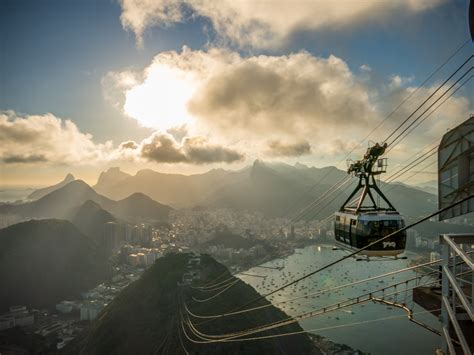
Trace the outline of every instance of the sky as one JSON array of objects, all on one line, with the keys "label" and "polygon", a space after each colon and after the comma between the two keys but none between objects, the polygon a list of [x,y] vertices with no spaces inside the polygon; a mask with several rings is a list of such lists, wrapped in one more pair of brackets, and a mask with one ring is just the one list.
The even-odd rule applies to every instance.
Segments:
[{"label": "sky", "polygon": [[[344,169],[346,156],[356,159],[363,155],[369,141],[381,141],[474,51],[468,29],[468,0],[392,0],[336,1],[270,0],[260,1],[238,0],[205,1],[199,0],[40,0],[0,0],[0,186],[40,186],[58,182],[69,172],[93,185],[101,171],[116,165],[131,173],[144,168],[188,174],[203,172],[213,168],[240,169],[258,159],[320,167],[332,164]],[[430,144],[440,140],[443,133],[467,119],[473,111],[473,81],[469,81],[422,125],[390,151],[389,164],[398,164]],[[415,91],[432,72],[460,47],[458,53],[421,88]],[[416,177],[420,181],[436,179],[432,168]],[[384,122],[387,116],[400,102],[414,92],[411,98]],[[380,127],[365,137],[382,122]]]}]

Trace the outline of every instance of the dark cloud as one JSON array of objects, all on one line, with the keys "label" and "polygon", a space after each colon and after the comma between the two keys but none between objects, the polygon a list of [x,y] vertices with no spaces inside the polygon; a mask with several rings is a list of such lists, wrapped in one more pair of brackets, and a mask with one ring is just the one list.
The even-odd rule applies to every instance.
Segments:
[{"label": "dark cloud", "polygon": [[47,162],[47,158],[43,155],[28,155],[24,156],[20,155],[9,155],[1,158],[1,162],[8,164],[13,164],[17,163],[19,164],[28,163]]},{"label": "dark cloud", "polygon": [[185,162],[186,158],[181,149],[177,144],[171,135],[167,134],[155,134],[146,142],[142,144],[141,153],[142,157],[152,161],[166,163],[172,163]]},{"label": "dark cloud", "polygon": [[209,143],[205,137],[188,137],[184,139],[182,145],[179,145],[170,134],[157,133],[147,140],[142,143],[141,152],[141,156],[148,160],[163,163],[179,163],[202,164],[222,162],[229,163],[235,162],[243,159],[243,155],[231,149]]},{"label": "dark cloud", "polygon": [[198,164],[221,162],[230,163],[242,160],[245,156],[234,150],[217,145],[209,144],[205,138],[201,137],[184,138],[183,148],[189,161]]},{"label": "dark cloud", "polygon": [[310,144],[306,141],[302,141],[294,143],[286,143],[276,140],[272,140],[267,143],[268,151],[267,149],[267,154],[271,156],[285,157],[289,157],[306,155],[311,153],[311,148]]},{"label": "dark cloud", "polygon": [[134,150],[138,148],[138,144],[136,142],[132,141],[125,141],[127,142],[122,142],[120,145],[120,150],[126,149],[130,149]]},{"label": "dark cloud", "polygon": [[327,59],[318,58],[304,52],[284,57],[252,57],[213,76],[193,97],[188,105],[190,112],[212,126],[231,132],[238,130],[258,134],[271,132],[287,134],[299,134],[323,127],[350,126],[365,126],[373,117],[373,111],[368,98],[367,88],[353,76],[346,63],[338,58],[331,56]]}]

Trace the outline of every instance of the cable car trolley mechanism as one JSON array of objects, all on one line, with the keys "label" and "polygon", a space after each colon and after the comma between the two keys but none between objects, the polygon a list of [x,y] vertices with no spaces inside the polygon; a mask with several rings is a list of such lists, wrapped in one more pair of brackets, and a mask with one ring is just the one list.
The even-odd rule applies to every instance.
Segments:
[{"label": "cable car trolley mechanism", "polygon": [[[351,163],[347,172],[359,178],[358,184],[335,215],[335,239],[337,245],[349,250],[358,250],[379,239],[404,227],[404,220],[377,185],[375,177],[386,172],[387,158],[381,158],[387,147],[386,143],[381,144],[377,143],[367,149],[363,159]],[[360,255],[385,257],[390,256],[396,257],[404,252],[406,240],[406,232],[401,232],[361,252]],[[383,207],[376,202],[381,198],[387,207]],[[360,196],[354,200],[351,199],[362,190]],[[367,197],[371,204],[363,204]]]}]

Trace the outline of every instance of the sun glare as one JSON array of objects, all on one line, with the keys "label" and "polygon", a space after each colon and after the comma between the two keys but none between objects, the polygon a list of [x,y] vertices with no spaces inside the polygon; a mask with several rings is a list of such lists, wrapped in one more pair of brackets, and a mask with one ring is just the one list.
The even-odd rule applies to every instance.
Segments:
[{"label": "sun glare", "polygon": [[186,105],[194,93],[196,85],[192,78],[183,71],[161,64],[156,64],[147,71],[147,76],[144,82],[131,88],[126,93],[124,111],[127,115],[137,120],[141,125],[165,130],[180,125],[191,123],[192,119],[187,109]]}]

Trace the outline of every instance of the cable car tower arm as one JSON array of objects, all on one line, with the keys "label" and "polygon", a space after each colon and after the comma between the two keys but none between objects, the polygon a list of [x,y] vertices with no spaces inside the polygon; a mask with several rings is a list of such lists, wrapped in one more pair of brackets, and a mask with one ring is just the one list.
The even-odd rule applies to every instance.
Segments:
[{"label": "cable car tower arm", "polygon": [[[380,189],[376,183],[375,176],[386,172],[386,158],[379,158],[384,154],[387,147],[387,143],[381,144],[377,143],[373,146],[368,148],[366,153],[363,159],[352,163],[348,169],[348,173],[360,178],[358,184],[354,190],[349,196],[343,204],[340,210],[341,212],[348,211],[355,213],[362,211],[396,211],[395,207],[393,206]],[[377,203],[374,197],[373,191],[378,194],[387,205],[387,208],[381,208]],[[363,190],[357,202],[356,206],[349,206],[351,199],[361,190]],[[367,196],[368,196],[373,205],[362,207],[363,203]]]}]

